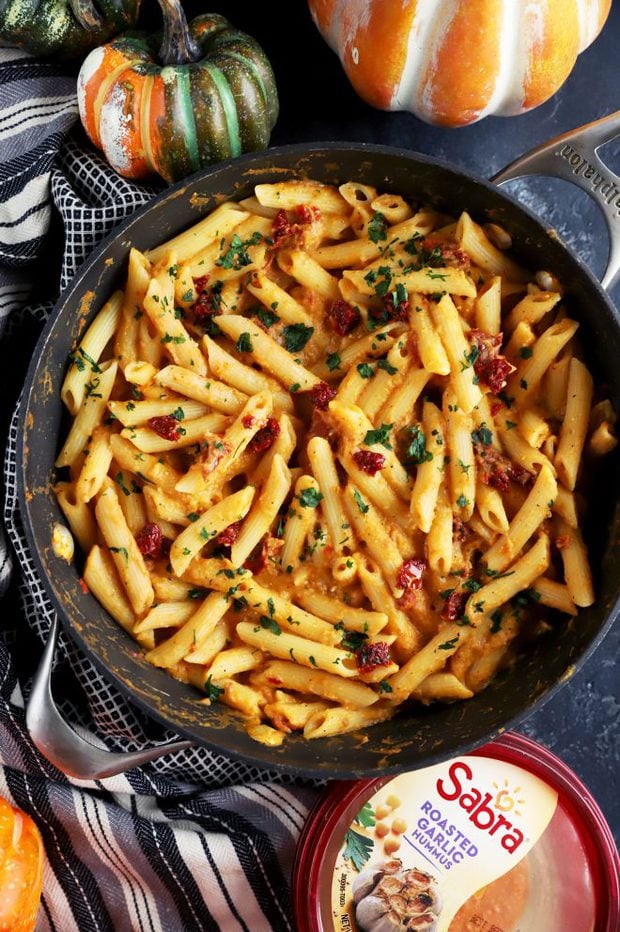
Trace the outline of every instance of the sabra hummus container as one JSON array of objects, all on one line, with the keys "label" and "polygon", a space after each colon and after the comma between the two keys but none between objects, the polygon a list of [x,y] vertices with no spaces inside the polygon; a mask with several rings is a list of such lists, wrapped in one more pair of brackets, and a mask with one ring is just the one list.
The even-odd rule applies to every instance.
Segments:
[{"label": "sabra hummus container", "polygon": [[569,768],[550,752],[524,736],[510,733],[487,745],[462,756],[422,770],[370,781],[335,783],[313,810],[299,843],[293,874],[293,899],[297,932],[586,932],[617,932],[620,928],[620,862],[611,832],[593,798]]}]

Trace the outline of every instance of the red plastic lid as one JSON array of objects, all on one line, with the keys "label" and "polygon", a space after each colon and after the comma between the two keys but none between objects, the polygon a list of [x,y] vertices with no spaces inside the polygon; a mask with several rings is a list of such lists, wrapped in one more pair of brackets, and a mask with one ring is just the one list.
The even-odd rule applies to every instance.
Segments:
[{"label": "red plastic lid", "polygon": [[617,932],[620,927],[620,860],[610,829],[592,796],[571,770],[551,752],[524,736],[512,732],[462,757],[409,774],[364,781],[334,783],[313,809],[298,844],[293,872],[293,906],[299,932],[572,932]]}]

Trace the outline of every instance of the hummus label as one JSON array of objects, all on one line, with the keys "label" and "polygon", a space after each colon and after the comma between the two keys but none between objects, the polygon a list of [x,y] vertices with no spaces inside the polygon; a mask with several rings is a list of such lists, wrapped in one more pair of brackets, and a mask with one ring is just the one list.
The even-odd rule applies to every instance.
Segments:
[{"label": "hummus label", "polygon": [[[460,907],[471,897],[514,868],[538,842],[555,812],[558,794],[539,778],[509,763],[477,756],[464,756],[420,771],[399,775],[384,785],[358,812],[346,833],[335,863],[332,886],[332,912],[334,932],[447,932]],[[503,932],[501,925],[486,926],[485,932]]]}]

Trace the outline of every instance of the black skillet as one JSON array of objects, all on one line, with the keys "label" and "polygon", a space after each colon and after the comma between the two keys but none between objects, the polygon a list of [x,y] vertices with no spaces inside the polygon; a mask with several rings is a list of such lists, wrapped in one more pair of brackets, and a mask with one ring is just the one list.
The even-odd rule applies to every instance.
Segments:
[{"label": "black skillet", "polygon": [[[61,298],[40,339],[29,368],[21,414],[19,457],[19,501],[29,544],[46,591],[68,631],[93,663],[145,711],[190,741],[259,765],[329,778],[374,776],[378,773],[413,769],[463,752],[486,741],[528,715],[566,681],[600,643],[619,611],[620,559],[618,552],[619,485],[617,473],[609,463],[598,487],[602,492],[589,500],[586,529],[595,575],[597,602],[573,619],[558,621],[517,664],[470,701],[453,705],[411,709],[365,732],[311,742],[291,735],[280,749],[262,746],[247,737],[240,719],[223,705],[198,706],[199,693],[142,660],[133,641],[78,584],[79,564],[68,565],[54,556],[50,543],[51,527],[62,518],[51,489],[56,451],[66,428],[59,392],[70,350],[99,308],[122,281],[130,245],[145,251],[194,223],[222,199],[247,197],[257,183],[305,176],[329,183],[362,182],[435,204],[454,214],[465,208],[478,220],[498,222],[511,232],[515,253],[528,268],[552,270],[566,286],[569,310],[582,324],[580,334],[596,384],[605,384],[616,410],[620,411],[620,317],[592,273],[537,218],[494,185],[441,162],[403,150],[370,145],[337,143],[282,147],[250,155],[197,174],[166,191],[111,234],[81,268]],[[620,132],[620,112],[556,140],[524,157],[495,179],[497,183],[529,173],[555,174],[576,182],[595,197],[605,212],[613,243],[605,285],[611,285],[620,264],[620,180],[601,163],[594,150]],[[90,776],[116,772],[139,762],[119,755],[87,769]],[[64,750],[48,740],[42,749],[60,766],[70,770]],[[62,741],[72,743],[69,729]],[[39,734],[45,728],[39,717]]]}]

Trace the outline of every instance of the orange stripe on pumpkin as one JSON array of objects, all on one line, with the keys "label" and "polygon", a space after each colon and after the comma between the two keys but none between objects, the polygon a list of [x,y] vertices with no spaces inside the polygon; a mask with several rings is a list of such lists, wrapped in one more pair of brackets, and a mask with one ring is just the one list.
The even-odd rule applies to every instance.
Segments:
[{"label": "orange stripe on pumpkin", "polygon": [[150,89],[149,112],[149,122],[143,132],[148,135],[148,145],[154,169],[158,174],[163,175],[165,159],[162,159],[162,150],[169,142],[166,137],[165,128],[167,124],[165,87],[160,73],[156,73]]},{"label": "orange stripe on pumpkin", "polygon": [[576,0],[543,0],[537,10],[525,9],[525,20],[528,32],[532,32],[532,42],[528,51],[528,60],[525,75],[523,108],[528,109],[538,106],[551,97],[565,81],[573,68],[579,51],[579,22]]},{"label": "orange stripe on pumpkin", "polygon": [[106,45],[97,50],[92,55],[101,53],[101,60],[98,66],[87,81],[83,84],[84,104],[82,116],[84,127],[90,139],[97,147],[101,148],[98,124],[101,104],[112,79],[126,67],[130,64],[129,59],[112,45]]},{"label": "orange stripe on pumpkin", "polygon": [[426,109],[435,124],[452,126],[465,125],[476,120],[491,101],[500,70],[500,62],[502,19],[502,0],[480,0],[475,4],[461,1],[430,63],[422,80],[420,94],[429,101]]},{"label": "orange stripe on pumpkin", "polygon": [[9,929],[13,932],[32,932],[39,903],[43,877],[44,855],[42,840],[35,824],[26,814],[14,809],[4,800],[0,798],[0,889],[2,893],[0,900],[0,928]]},{"label": "orange stripe on pumpkin", "polygon": [[386,3],[381,0],[370,0],[364,19],[360,24],[357,3],[341,10],[342,22],[340,27],[341,45],[341,58],[346,72],[357,93],[372,106],[388,110],[398,88],[407,57],[409,33],[413,23],[417,6],[417,0],[402,3]]}]

